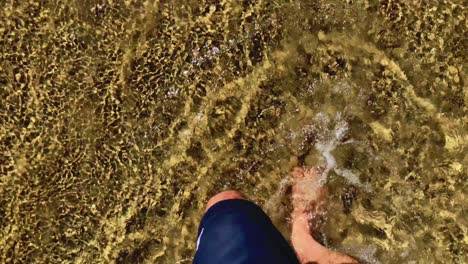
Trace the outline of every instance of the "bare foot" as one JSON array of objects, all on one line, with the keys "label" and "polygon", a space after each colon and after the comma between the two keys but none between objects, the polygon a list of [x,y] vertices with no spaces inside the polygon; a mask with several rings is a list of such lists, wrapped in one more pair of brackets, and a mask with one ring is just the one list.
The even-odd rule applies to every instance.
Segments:
[{"label": "bare foot", "polygon": [[304,169],[297,167],[292,170],[293,182],[293,187],[292,191],[293,205],[294,209],[292,215],[292,228],[291,241],[301,263],[305,264],[310,262],[322,264],[329,263],[358,263],[356,260],[348,256],[331,250],[323,246],[313,239],[310,233],[309,222],[313,221],[318,212],[323,204],[327,189],[320,184],[317,170],[313,168],[309,169]]},{"label": "bare foot", "polygon": [[313,168],[309,169],[303,169],[296,166],[291,173],[293,177],[293,185],[292,194],[294,211],[293,212],[293,217],[298,216],[296,217],[307,215],[310,221],[318,213],[320,208],[323,204],[327,192],[326,187],[320,184],[318,175],[316,169]]}]

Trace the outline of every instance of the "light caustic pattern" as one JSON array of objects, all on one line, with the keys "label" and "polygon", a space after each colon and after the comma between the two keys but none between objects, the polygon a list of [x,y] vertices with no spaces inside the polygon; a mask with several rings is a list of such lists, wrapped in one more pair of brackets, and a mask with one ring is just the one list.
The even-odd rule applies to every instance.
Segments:
[{"label": "light caustic pattern", "polygon": [[287,237],[290,205],[288,198],[288,172],[294,165],[321,166],[323,182],[328,188],[327,211],[317,225],[315,236],[323,243],[370,263],[465,263],[467,244],[466,202],[467,127],[466,106],[466,11],[462,1],[192,1],[116,0],[84,1],[0,1],[0,263],[190,263],[195,249],[197,226],[208,198],[220,190],[239,189],[264,208]]}]

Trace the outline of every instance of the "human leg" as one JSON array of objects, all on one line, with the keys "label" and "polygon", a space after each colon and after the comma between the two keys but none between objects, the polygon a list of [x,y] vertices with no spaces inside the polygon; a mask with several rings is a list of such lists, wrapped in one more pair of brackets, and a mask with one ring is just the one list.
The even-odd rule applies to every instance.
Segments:
[{"label": "human leg", "polygon": [[294,168],[292,174],[294,183],[293,184],[292,196],[294,209],[292,213],[292,226],[291,241],[298,257],[302,264],[309,263],[327,264],[332,263],[336,264],[341,263],[358,263],[356,260],[348,256],[331,250],[323,246],[314,239],[310,233],[309,222],[311,213],[316,213],[319,209],[323,202],[326,190],[319,182],[317,171],[314,169],[309,169],[305,170],[301,168]]},{"label": "human leg", "polygon": [[229,191],[224,191],[217,194],[210,198],[207,204],[205,212],[207,211],[215,204],[222,201],[232,199],[245,199],[243,195],[239,192],[234,190],[227,190]]}]

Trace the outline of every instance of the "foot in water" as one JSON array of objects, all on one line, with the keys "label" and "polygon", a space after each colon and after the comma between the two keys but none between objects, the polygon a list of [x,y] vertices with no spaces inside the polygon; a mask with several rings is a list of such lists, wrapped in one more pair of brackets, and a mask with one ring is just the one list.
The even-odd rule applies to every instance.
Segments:
[{"label": "foot in water", "polygon": [[323,246],[312,237],[309,224],[320,209],[323,204],[326,193],[326,188],[320,183],[318,174],[316,168],[304,169],[297,167],[291,172],[293,179],[292,197],[294,209],[292,215],[292,229],[291,240],[294,248],[299,259],[302,264],[313,263],[323,264],[334,263],[359,263],[356,260],[348,256],[331,250]]}]

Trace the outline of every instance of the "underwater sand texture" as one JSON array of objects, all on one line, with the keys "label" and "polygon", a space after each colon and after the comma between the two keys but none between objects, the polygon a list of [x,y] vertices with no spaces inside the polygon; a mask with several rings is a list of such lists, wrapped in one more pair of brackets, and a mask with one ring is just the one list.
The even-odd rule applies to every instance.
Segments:
[{"label": "underwater sand texture", "polygon": [[467,252],[467,117],[466,58],[468,47],[466,24],[466,3],[458,0],[425,1],[415,0],[332,0],[272,1],[184,0],[162,1],[110,0],[28,1],[2,0],[0,12],[0,263],[191,263],[195,248],[197,226],[208,198],[217,192],[228,189],[239,189],[266,210],[283,233],[288,236],[288,213],[290,209],[288,171],[295,165],[320,165],[330,193],[326,212],[313,235],[327,246],[354,256],[367,263],[465,263]]}]

